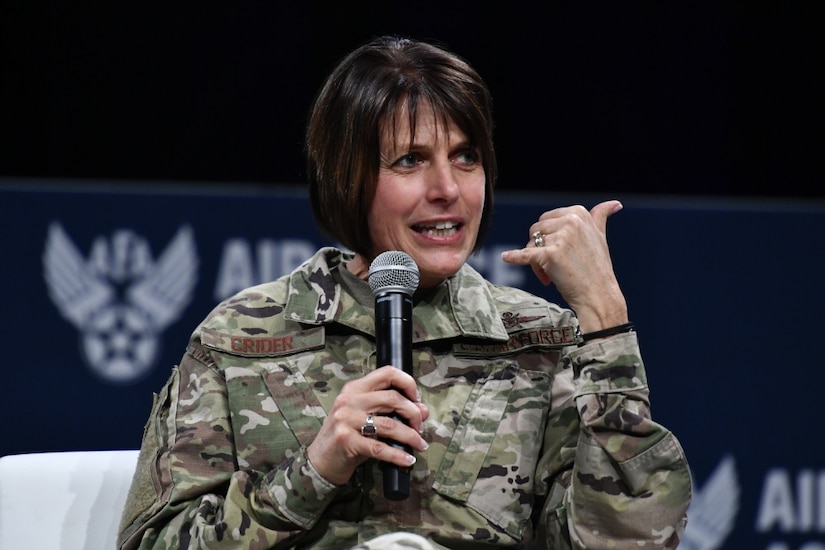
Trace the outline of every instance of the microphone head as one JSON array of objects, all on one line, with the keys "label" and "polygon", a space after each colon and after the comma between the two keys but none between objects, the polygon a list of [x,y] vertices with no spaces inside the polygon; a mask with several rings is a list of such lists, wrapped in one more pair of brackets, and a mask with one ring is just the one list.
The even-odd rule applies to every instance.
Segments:
[{"label": "microphone head", "polygon": [[372,262],[369,270],[368,281],[374,295],[389,291],[402,292],[411,296],[417,288],[419,283],[419,272],[416,262],[407,254],[400,251],[387,251],[378,255]]}]

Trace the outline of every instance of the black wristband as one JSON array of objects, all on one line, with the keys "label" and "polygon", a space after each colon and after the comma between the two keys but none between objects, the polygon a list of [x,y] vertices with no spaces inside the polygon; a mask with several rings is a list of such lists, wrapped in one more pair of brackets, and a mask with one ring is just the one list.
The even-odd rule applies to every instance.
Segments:
[{"label": "black wristband", "polygon": [[588,333],[581,334],[582,343],[593,339],[611,336],[622,333],[633,332],[635,329],[635,325],[631,322],[629,322],[624,324]]}]

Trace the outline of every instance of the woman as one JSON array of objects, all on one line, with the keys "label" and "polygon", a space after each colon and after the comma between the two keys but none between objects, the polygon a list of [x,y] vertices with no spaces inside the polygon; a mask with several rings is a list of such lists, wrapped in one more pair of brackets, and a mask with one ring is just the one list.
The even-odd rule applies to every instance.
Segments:
[{"label": "woman", "polygon": [[[120,548],[388,548],[399,534],[433,547],[460,548],[675,548],[684,529],[691,481],[682,449],[673,434],[651,420],[644,368],[623,295],[612,270],[605,234],[606,219],[622,207],[618,201],[550,210],[526,229],[526,248],[504,252],[503,261],[531,266],[542,283],[556,285],[569,310],[517,289],[491,285],[465,262],[480,247],[491,216],[496,168],[492,137],[491,99],[483,80],[465,61],[436,45],[385,36],[360,47],[342,60],[318,93],[308,125],[306,143],[312,208],[320,228],[348,249],[324,248],[289,276],[245,290],[217,306],[194,332],[186,353],[157,399],[144,435],[139,465],[121,524]],[[374,296],[366,282],[373,258],[388,250],[404,251],[417,263],[421,281],[413,296],[413,377],[392,366],[375,367]],[[381,490],[381,463],[411,469],[410,497],[391,501]]]}]

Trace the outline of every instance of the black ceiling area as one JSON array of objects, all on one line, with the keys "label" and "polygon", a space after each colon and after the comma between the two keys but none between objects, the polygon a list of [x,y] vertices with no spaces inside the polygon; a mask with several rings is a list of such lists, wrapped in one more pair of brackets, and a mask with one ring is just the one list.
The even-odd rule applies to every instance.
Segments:
[{"label": "black ceiling area", "polygon": [[493,93],[500,172],[497,188],[511,190],[720,196],[825,197],[825,133],[823,129],[823,10],[821,3],[558,3],[443,3],[226,2],[170,3],[161,7],[115,3],[100,5],[8,2],[0,10],[0,178],[53,178],[156,182],[241,182],[269,185],[305,182],[302,146],[304,122],[314,92],[336,61],[356,45],[382,33],[439,41],[469,60],[486,79]]}]

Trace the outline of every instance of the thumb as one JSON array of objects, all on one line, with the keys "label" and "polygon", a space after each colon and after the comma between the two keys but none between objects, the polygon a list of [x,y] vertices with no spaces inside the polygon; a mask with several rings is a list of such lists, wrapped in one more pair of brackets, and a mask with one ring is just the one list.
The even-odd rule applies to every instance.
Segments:
[{"label": "thumb", "polygon": [[606,234],[606,230],[607,218],[621,210],[623,206],[621,202],[617,200],[608,200],[595,205],[590,211],[590,213],[600,231],[604,234]]}]

